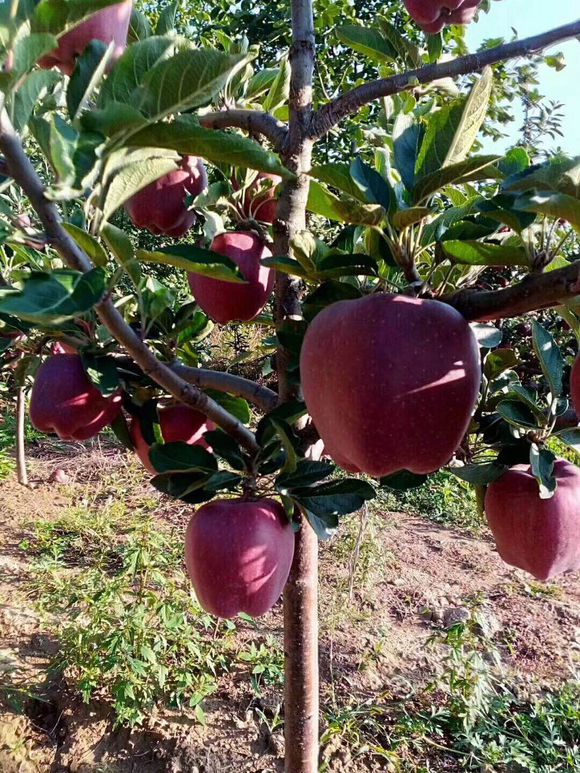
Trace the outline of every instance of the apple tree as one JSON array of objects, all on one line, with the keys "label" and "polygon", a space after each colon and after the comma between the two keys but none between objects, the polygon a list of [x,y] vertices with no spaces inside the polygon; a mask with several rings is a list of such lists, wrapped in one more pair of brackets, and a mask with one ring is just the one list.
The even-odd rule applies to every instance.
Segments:
[{"label": "apple tree", "polygon": [[[0,347],[4,369],[17,382],[20,425],[28,388],[30,419],[36,428],[66,439],[87,440],[109,425],[122,443],[138,455],[157,490],[193,506],[184,542],[186,564],[200,604],[217,616],[263,615],[283,592],[286,666],[285,697],[286,770],[315,772],[318,758],[317,543],[336,531],[340,517],[357,510],[383,486],[399,490],[423,484],[443,465],[475,486],[503,558],[542,579],[580,567],[580,472],[571,460],[579,445],[580,365],[576,355],[580,332],[579,161],[560,154],[532,161],[524,146],[502,155],[481,152],[480,131],[493,138],[506,119],[511,66],[534,68],[547,47],[580,34],[579,22],[467,54],[461,26],[494,9],[487,0],[406,0],[383,5],[302,0],[230,11],[229,3],[177,3],[163,7],[110,0],[14,0],[1,9],[0,127],[1,221]],[[213,325],[251,328],[264,378],[247,378],[234,368],[212,369],[204,342]],[[501,342],[513,319],[527,330],[515,346]]]}]

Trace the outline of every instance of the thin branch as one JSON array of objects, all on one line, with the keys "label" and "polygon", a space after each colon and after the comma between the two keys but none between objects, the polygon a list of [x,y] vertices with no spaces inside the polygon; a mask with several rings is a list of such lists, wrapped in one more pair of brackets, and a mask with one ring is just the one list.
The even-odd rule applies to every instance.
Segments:
[{"label": "thin branch", "polygon": [[288,127],[269,113],[260,111],[244,109],[227,109],[222,111],[207,113],[199,117],[202,126],[213,129],[240,128],[251,134],[260,134],[270,141],[275,150],[280,150],[284,143],[288,132]]},{"label": "thin branch", "polygon": [[248,379],[229,373],[185,366],[177,361],[170,365],[171,370],[189,383],[202,388],[212,389],[229,393],[244,398],[265,412],[271,411],[278,404],[278,395],[272,390]]},{"label": "thin branch", "polygon": [[[191,406],[210,418],[251,453],[257,453],[258,447],[253,433],[227,411],[197,388],[189,384],[158,359],[126,322],[109,297],[95,307],[99,317],[109,331],[145,373],[170,394],[182,402]],[[84,272],[93,268],[89,258],[63,228],[60,216],[55,204],[46,198],[44,186],[27,156],[4,108],[0,114],[0,147],[7,163],[10,174],[26,194],[43,225],[49,242],[71,268]]]},{"label": "thin branch", "polygon": [[441,299],[456,308],[468,321],[489,321],[501,318],[518,316],[527,312],[559,305],[564,301],[580,294],[580,260],[576,260],[568,266],[541,274],[528,275],[519,283],[503,289],[491,291],[484,291],[465,289]]},{"label": "thin branch", "polygon": [[480,71],[487,66],[507,60],[534,54],[551,45],[580,35],[580,19],[535,36],[501,45],[487,50],[457,58],[448,62],[429,65],[391,77],[364,84],[345,93],[321,108],[313,115],[308,136],[315,140],[323,136],[346,117],[355,113],[363,106],[378,99],[414,88],[418,84],[429,83],[442,78],[455,77]]}]

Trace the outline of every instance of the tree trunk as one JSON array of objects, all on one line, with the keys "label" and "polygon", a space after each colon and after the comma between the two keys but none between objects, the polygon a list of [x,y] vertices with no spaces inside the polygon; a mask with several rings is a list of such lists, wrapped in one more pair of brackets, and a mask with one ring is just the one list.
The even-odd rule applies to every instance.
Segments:
[{"label": "tree trunk", "polygon": [[17,475],[18,481],[20,485],[28,486],[28,479],[26,467],[25,448],[25,427],[26,405],[26,396],[24,387],[19,387],[17,394],[17,417],[16,440],[16,453]]}]

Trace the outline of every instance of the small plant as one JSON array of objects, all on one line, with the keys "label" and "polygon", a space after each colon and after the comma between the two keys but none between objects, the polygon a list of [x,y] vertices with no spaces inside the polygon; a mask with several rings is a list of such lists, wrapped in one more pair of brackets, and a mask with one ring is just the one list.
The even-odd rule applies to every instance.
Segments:
[{"label": "small plant", "polygon": [[218,675],[229,669],[234,656],[230,641],[235,625],[220,623],[202,611],[192,596],[189,583],[182,569],[180,552],[171,536],[158,531],[152,521],[143,519],[139,525],[109,549],[119,563],[114,573],[110,564],[88,554],[89,568],[72,577],[63,574],[62,565],[70,563],[71,551],[78,561],[79,535],[43,525],[37,528],[43,553],[57,556],[58,564],[41,565],[35,583],[40,605],[45,610],[65,618],[64,626],[59,625],[60,650],[52,665],[53,670],[63,673],[87,702],[96,696],[109,699],[113,705],[116,726],[141,724],[157,703],[164,703],[172,707],[191,707],[200,721],[204,719],[201,703],[216,687]]},{"label": "small plant", "polygon": [[238,653],[238,659],[251,667],[251,682],[254,692],[257,696],[261,695],[264,687],[279,686],[283,684],[284,678],[283,653],[273,638],[268,635],[266,641],[258,644],[251,642],[249,648]]}]

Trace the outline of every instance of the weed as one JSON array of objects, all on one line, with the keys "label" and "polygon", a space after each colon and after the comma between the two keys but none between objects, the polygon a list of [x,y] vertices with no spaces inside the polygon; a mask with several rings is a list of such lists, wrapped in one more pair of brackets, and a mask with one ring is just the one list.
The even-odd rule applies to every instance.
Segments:
[{"label": "weed", "polygon": [[259,697],[262,693],[262,687],[279,686],[283,684],[284,675],[283,652],[270,635],[265,642],[258,645],[251,641],[249,648],[238,653],[238,659],[251,667],[251,682],[254,693]]}]

